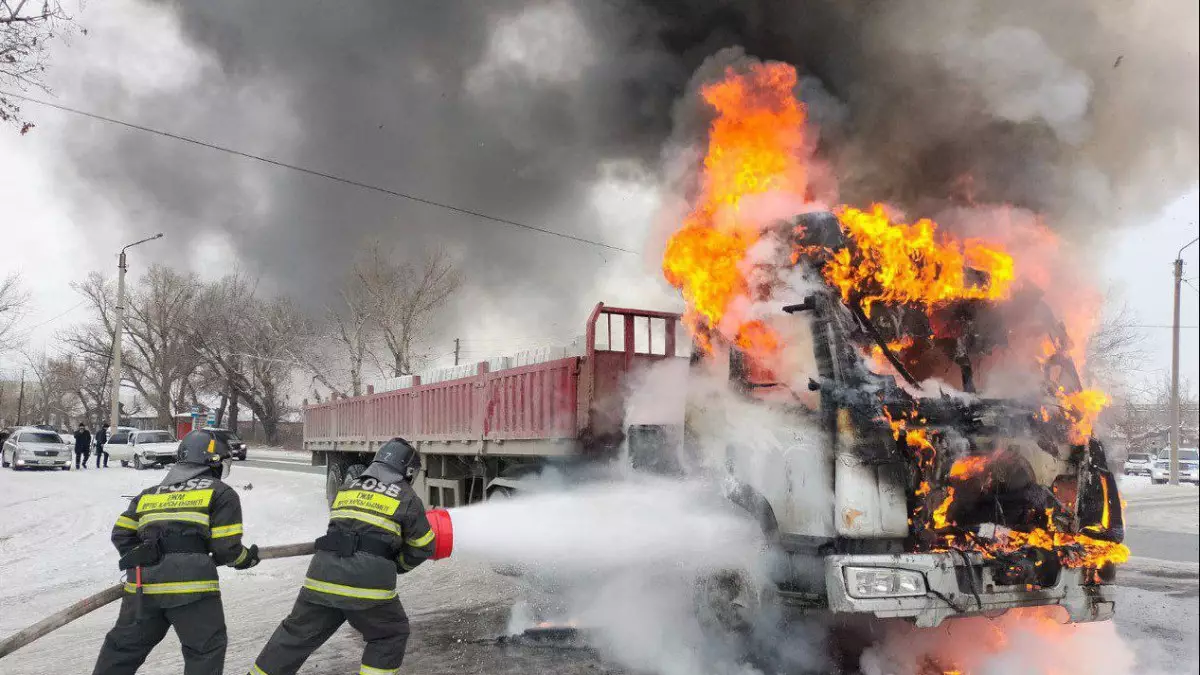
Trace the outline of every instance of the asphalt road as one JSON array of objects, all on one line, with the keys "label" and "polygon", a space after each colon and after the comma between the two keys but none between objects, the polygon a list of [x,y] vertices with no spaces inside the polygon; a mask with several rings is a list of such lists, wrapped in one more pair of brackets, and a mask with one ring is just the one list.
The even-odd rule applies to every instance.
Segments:
[{"label": "asphalt road", "polygon": [[1200,563],[1200,535],[1143,528],[1131,528],[1126,530],[1124,542],[1129,546],[1135,557],[1181,562]]},{"label": "asphalt road", "polygon": [[272,458],[262,457],[260,453],[255,453],[252,449],[246,460],[235,464],[258,468],[307,473],[325,474],[325,466],[312,466],[308,461],[288,458]]}]

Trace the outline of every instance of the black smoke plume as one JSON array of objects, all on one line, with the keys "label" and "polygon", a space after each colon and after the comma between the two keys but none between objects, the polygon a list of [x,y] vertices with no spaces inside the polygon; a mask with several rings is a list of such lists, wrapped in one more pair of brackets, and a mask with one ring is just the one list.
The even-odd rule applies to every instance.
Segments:
[{"label": "black smoke plume", "polygon": [[[641,247],[628,222],[603,222],[588,200],[593,185],[616,166],[637,181],[652,183],[692,73],[721,48],[739,47],[750,57],[793,62],[805,78],[804,93],[820,131],[820,151],[836,169],[841,198],[849,203],[886,200],[925,214],[966,202],[1006,202],[1041,212],[1061,230],[1083,235],[1146,218],[1197,182],[1197,4],[1189,3],[892,0],[561,0],[294,2],[212,0],[170,3],[187,40],[208,57],[195,86],[180,94],[93,85],[97,108],[128,110],[142,119],[169,120],[173,130],[355,179],[614,244]],[[70,148],[85,185],[161,224],[180,246],[221,231],[231,238],[240,264],[315,306],[327,300],[356,246],[378,237],[403,253],[443,243],[460,255],[472,300],[532,316],[559,309],[573,318],[590,301],[595,279],[617,253],[395,199],[141,134],[103,134]]]}]

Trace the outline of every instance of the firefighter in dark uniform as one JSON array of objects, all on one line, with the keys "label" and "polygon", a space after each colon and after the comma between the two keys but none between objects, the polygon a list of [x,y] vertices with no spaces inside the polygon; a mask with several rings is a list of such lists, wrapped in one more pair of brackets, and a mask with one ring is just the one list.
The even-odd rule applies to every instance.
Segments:
[{"label": "firefighter in dark uniform", "polygon": [[316,540],[316,550],[294,607],[274,633],[249,671],[252,675],[294,675],[310,655],[346,621],[361,633],[366,643],[358,673],[368,675],[391,675],[399,672],[409,634],[409,622],[396,593],[397,575],[410,571],[433,555],[435,536],[425,516],[425,507],[410,484],[420,468],[420,454],[404,439],[394,438],[381,447],[370,466],[358,477],[346,481],[334,501],[326,534]]},{"label": "firefighter in dark uniform", "polygon": [[127,571],[126,591],[115,627],[106,635],[93,675],[133,675],[162,638],[173,626],[182,646],[185,675],[220,675],[223,671],[227,640],[217,572],[218,564],[246,570],[259,562],[257,546],[242,546],[242,515],[238,493],[220,479],[227,476],[232,460],[229,446],[217,436],[206,431],[192,431],[179,444],[177,460],[161,484],[148,488],[133,498],[114,526],[112,540],[121,555],[120,568]]}]

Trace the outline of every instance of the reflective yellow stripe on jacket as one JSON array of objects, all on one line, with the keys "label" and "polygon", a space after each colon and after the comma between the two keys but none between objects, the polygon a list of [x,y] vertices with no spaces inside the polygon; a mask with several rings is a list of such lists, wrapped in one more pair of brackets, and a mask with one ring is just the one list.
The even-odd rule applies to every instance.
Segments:
[{"label": "reflective yellow stripe on jacket", "polygon": [[432,529],[428,533],[417,538],[405,540],[405,543],[410,546],[419,548],[428,544],[434,540],[435,535]]},{"label": "reflective yellow stripe on jacket", "polygon": [[136,531],[138,528],[138,521],[122,515],[117,518],[115,525],[117,527]]},{"label": "reflective yellow stripe on jacket", "polygon": [[352,519],[367,523],[386,530],[398,536],[402,536],[402,530],[399,524],[389,519],[376,515],[348,509],[333,510],[330,514],[330,519]]},{"label": "reflective yellow stripe on jacket", "polygon": [[249,675],[269,675],[267,673],[255,664],[251,668]]},{"label": "reflective yellow stripe on jacket", "polygon": [[[219,580],[203,580],[198,581],[173,582],[142,584],[142,592],[149,595],[219,592]],[[125,581],[124,590],[129,593],[137,593],[137,584]]]},{"label": "reflective yellow stripe on jacket", "polygon": [[180,511],[178,512],[165,512],[147,513],[140,516],[138,527],[142,527],[150,523],[172,521],[189,522],[208,527],[210,521],[208,513],[189,511]]},{"label": "reflective yellow stripe on jacket", "polygon": [[213,539],[243,534],[243,525],[240,523],[230,525],[214,527],[211,530],[211,537]]},{"label": "reflective yellow stripe on jacket", "polygon": [[364,588],[349,586],[322,581],[306,577],[303,587],[318,592],[346,597],[373,600],[387,600],[397,597],[397,592],[393,589]]}]

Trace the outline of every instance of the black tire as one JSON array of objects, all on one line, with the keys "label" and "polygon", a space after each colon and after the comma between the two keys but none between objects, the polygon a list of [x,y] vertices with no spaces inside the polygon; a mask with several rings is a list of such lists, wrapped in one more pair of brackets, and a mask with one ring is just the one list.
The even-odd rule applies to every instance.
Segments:
[{"label": "black tire", "polygon": [[345,478],[345,471],[348,466],[347,459],[338,455],[328,454],[326,460],[326,493],[327,503],[331,506]]},{"label": "black tire", "polygon": [[1,453],[0,455],[0,468],[7,468],[11,465],[10,464],[7,460],[3,459],[3,455]]},{"label": "black tire", "polygon": [[133,456],[133,465],[136,470],[143,470],[147,468],[147,464],[143,462],[140,455],[135,453]]},{"label": "black tire", "polygon": [[60,467],[62,471],[67,471],[71,468],[68,466],[63,466],[65,467]]},{"label": "black tire", "polygon": [[366,465],[356,461],[354,457],[349,457],[338,455],[330,454],[327,459],[326,491],[327,503],[331,505],[340,489],[346,480],[356,478],[366,469]]}]

